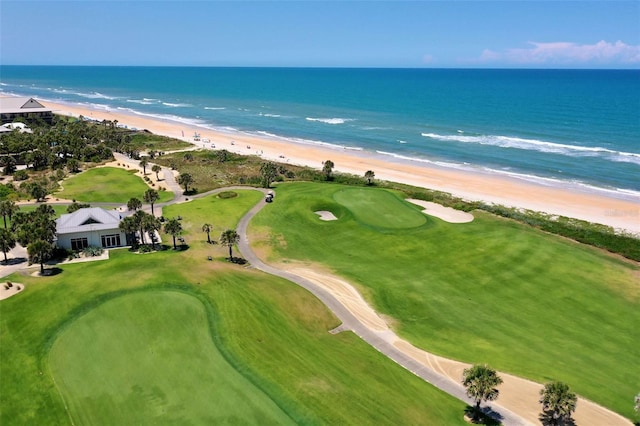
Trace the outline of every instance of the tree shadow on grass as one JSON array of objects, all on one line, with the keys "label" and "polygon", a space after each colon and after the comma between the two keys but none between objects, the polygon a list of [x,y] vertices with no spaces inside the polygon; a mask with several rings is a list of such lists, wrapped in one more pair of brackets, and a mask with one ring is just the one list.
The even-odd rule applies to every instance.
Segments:
[{"label": "tree shadow on grass", "polygon": [[40,273],[40,271],[38,271],[38,276],[45,277],[54,276],[59,274],[63,271],[62,269],[57,267],[52,267],[54,268],[46,268],[45,267],[44,272]]},{"label": "tree shadow on grass", "polygon": [[247,263],[247,260],[243,258],[237,257],[230,257],[232,258],[227,257],[226,260],[232,263],[243,265]]},{"label": "tree shadow on grass", "polygon": [[493,410],[489,407],[482,407],[477,420],[473,420],[475,413],[475,407],[467,405],[465,409],[465,417],[473,424],[485,425],[490,426],[497,426],[502,424],[503,416],[499,413]]}]

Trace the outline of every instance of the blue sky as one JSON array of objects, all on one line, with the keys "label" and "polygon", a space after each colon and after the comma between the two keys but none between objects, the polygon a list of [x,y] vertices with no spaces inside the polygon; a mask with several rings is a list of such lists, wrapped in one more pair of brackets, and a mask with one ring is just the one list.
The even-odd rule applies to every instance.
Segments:
[{"label": "blue sky", "polygon": [[640,1],[321,1],[59,1],[0,1],[0,63],[34,65],[165,65],[188,66],[400,67],[628,68],[640,68]]}]

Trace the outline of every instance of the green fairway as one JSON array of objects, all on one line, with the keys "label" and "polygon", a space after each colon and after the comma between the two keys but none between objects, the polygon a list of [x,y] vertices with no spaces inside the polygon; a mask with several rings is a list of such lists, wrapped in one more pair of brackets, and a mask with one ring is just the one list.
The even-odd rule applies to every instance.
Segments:
[{"label": "green fairway", "polygon": [[50,367],[54,380],[60,389],[74,422],[78,424],[205,424],[293,424],[292,420],[267,396],[227,363],[217,350],[211,337],[206,310],[198,299],[183,293],[163,291],[132,293],[109,301],[76,320],[58,337],[50,353]]},{"label": "green fairway", "polygon": [[[182,215],[189,248],[180,252],[171,250],[141,255],[113,249],[107,261],[59,265],[60,273],[46,278],[16,273],[7,279],[27,285],[22,294],[0,302],[0,401],[0,424],[27,424],[50,425],[69,424],[68,404],[73,420],[92,415],[108,407],[116,392],[110,383],[120,382],[129,398],[113,410],[146,412],[170,404],[166,414],[143,424],[211,424],[205,413],[226,413],[229,423],[240,424],[251,415],[248,407],[273,406],[269,403],[247,402],[216,407],[229,401],[211,381],[221,374],[202,370],[216,362],[210,352],[217,350],[231,367],[258,390],[256,398],[264,402],[266,397],[297,424],[387,424],[462,425],[465,404],[441,392],[380,354],[352,333],[329,334],[339,323],[313,295],[290,283],[248,268],[206,258],[212,250],[226,251],[224,247],[205,244],[206,236],[200,229],[204,220],[218,228],[235,227],[241,215],[263,196],[257,191],[238,191],[238,198],[223,200],[211,196],[167,208],[169,216]],[[123,352],[102,353],[101,349],[115,351],[121,340],[135,345],[148,342],[145,349],[154,348],[156,355],[141,351],[129,361]],[[139,368],[150,373],[126,373],[130,380],[111,376],[106,384],[98,384],[106,375],[96,364],[105,362],[105,368]],[[184,401],[180,396],[189,382],[194,401]],[[216,348],[202,336],[206,326]],[[171,375],[185,367],[184,378]],[[94,377],[96,383],[81,383],[83,379]],[[236,381],[238,376],[228,370],[226,375]],[[184,344],[184,340],[198,341],[198,345]],[[193,412],[176,419],[185,409]],[[160,352],[170,359],[157,360]],[[85,343],[87,348],[77,347],[76,343]]]},{"label": "green fairway", "polygon": [[417,209],[407,208],[404,201],[398,196],[388,191],[383,191],[367,188],[353,188],[349,187],[335,192],[332,197],[340,204],[345,207],[352,213],[356,220],[362,224],[375,228],[401,229],[418,227],[426,223],[426,217]]},{"label": "green fairway", "polygon": [[[135,197],[142,200],[144,192],[149,188],[142,179],[134,175],[135,170],[129,170],[113,167],[99,167],[91,169],[65,180],[63,184],[64,189],[60,192],[53,194],[54,197],[80,201],[81,202],[94,202],[127,203],[131,198]],[[157,203],[169,201],[173,198],[173,192],[158,190],[160,197]]]},{"label": "green fairway", "polygon": [[[278,185],[277,202],[262,211],[251,224],[252,241],[263,240],[255,245],[268,253],[271,261],[291,259],[316,262],[328,266],[357,285],[378,311],[395,319],[395,329],[415,344],[429,351],[463,361],[488,363],[497,368],[541,382],[559,380],[566,382],[577,392],[630,418],[634,416],[631,401],[640,388],[640,350],[637,344],[637,326],[640,322],[640,293],[637,285],[638,265],[516,223],[475,211],[476,220],[467,224],[451,224],[428,218],[424,225],[408,229],[376,229],[371,218],[379,210],[386,216],[408,217],[416,211],[413,206],[395,201],[395,195],[379,196],[363,213],[354,202],[360,195],[351,188],[338,185],[296,183]],[[338,210],[338,221],[323,222],[309,211],[325,206]],[[390,219],[381,219],[379,223],[389,223]],[[354,214],[341,214],[346,209]]]}]

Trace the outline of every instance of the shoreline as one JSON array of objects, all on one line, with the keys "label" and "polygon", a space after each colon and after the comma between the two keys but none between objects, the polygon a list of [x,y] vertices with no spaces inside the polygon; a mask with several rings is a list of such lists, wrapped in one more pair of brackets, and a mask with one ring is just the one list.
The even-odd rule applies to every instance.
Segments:
[{"label": "shoreline", "polygon": [[[324,160],[330,160],[335,164],[334,171],[362,176],[368,170],[374,171],[375,179],[390,181],[446,192],[469,201],[479,201],[579,219],[610,226],[618,231],[640,235],[640,201],[631,196],[622,198],[575,186],[564,188],[543,185],[512,177],[496,175],[479,171],[458,170],[437,165],[387,157],[380,154],[328,145],[316,145],[254,134],[209,129],[190,122],[173,121],[118,111],[95,109],[82,105],[41,101],[56,114],[77,117],[81,115],[96,120],[118,120],[118,125],[139,130],[145,129],[155,134],[176,138],[204,149],[223,149],[243,155],[256,155],[268,161],[292,164],[320,169]],[[194,141],[193,136],[196,132],[201,137],[201,141]]]}]

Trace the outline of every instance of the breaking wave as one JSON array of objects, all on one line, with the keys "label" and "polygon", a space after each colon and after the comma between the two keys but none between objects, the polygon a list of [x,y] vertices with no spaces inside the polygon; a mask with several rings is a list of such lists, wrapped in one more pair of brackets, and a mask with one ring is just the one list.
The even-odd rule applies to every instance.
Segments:
[{"label": "breaking wave", "polygon": [[594,147],[564,144],[538,140],[496,135],[481,135],[469,136],[461,134],[453,135],[442,135],[431,133],[421,133],[422,137],[443,141],[485,145],[498,147],[542,152],[543,153],[551,153],[570,156],[583,156],[602,157],[612,161],[632,163],[640,165],[640,154],[636,153],[623,152],[617,151],[602,147]]}]

